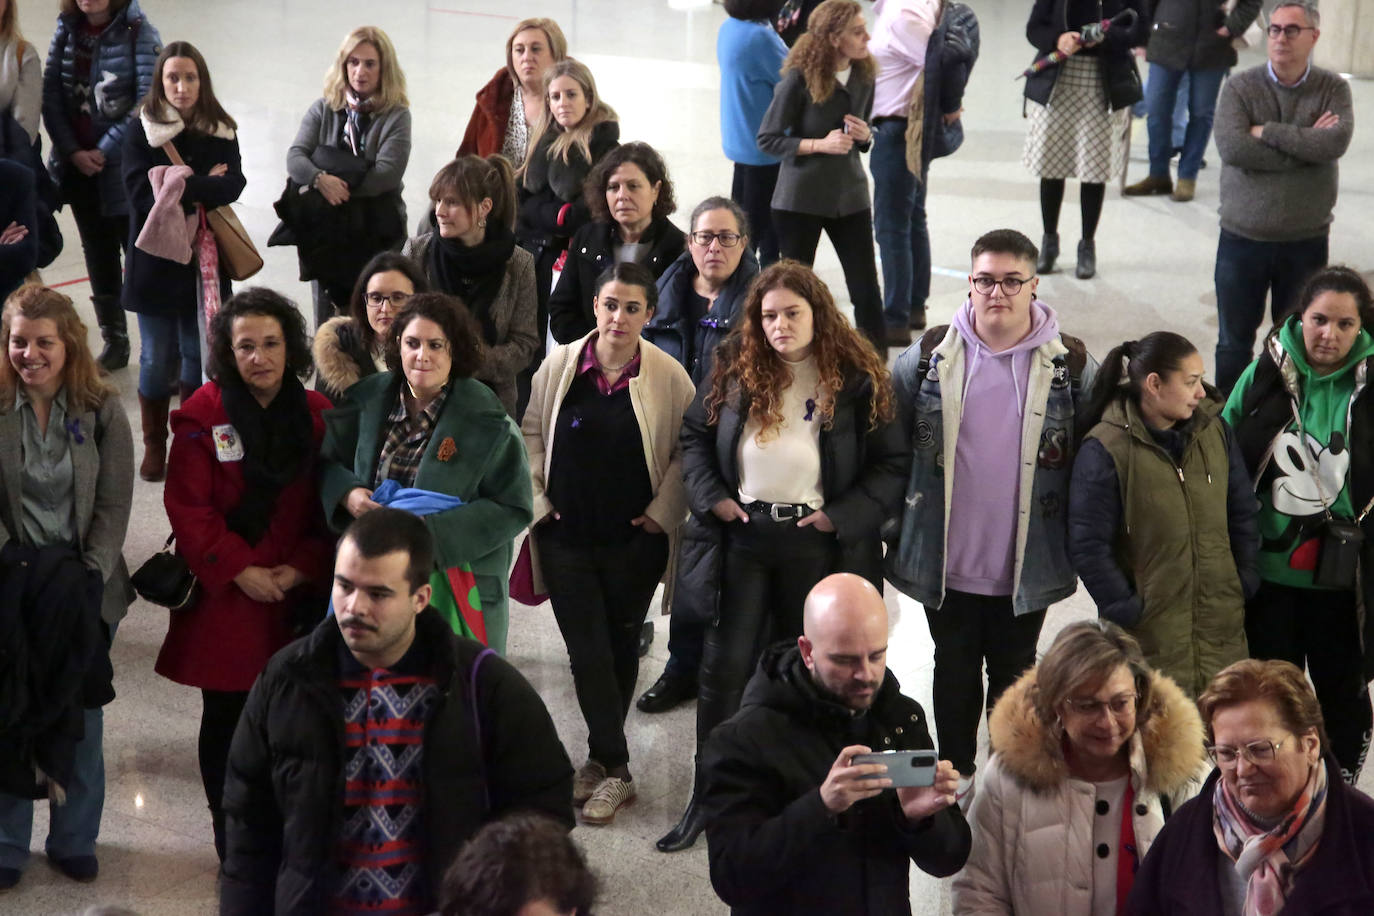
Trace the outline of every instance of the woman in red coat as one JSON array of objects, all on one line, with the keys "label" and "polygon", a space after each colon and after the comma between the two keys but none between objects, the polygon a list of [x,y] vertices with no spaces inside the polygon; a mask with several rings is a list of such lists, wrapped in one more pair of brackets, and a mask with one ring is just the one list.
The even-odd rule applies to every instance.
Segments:
[{"label": "woman in red coat", "polygon": [[300,381],[312,368],[302,316],[293,304],[270,289],[250,288],[232,297],[215,317],[209,332],[213,378],[171,415],[173,438],[164,501],[178,549],[199,581],[199,595],[192,606],[171,612],[169,631],[157,659],[156,671],[173,681],[202,689],[203,709],[199,738],[200,769],[213,822],[217,853],[224,855],[221,797],[230,741],[250,688],[272,654],[290,642],[295,608],[314,619],[323,614],[325,602],[310,599],[326,590],[332,566],[332,545],[319,502],[317,460],[324,429],[321,413],[332,405],[322,394],[306,390]]},{"label": "woman in red coat", "polygon": [[476,102],[462,141],[454,158],[472,154],[482,158],[499,153],[509,160],[515,169],[521,166],[527,153],[531,134],[543,111],[545,71],[554,63],[564,60],[567,55],[567,40],[555,20],[544,18],[528,18],[517,23],[506,42],[506,63],[476,95]]}]

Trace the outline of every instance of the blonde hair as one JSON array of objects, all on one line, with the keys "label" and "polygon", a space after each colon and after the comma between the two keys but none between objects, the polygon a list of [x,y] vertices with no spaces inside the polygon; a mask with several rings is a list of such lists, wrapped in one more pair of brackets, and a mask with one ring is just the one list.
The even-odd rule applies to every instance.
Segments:
[{"label": "blonde hair", "polygon": [[520,80],[513,65],[513,43],[518,34],[527,30],[539,30],[544,33],[552,57],[555,63],[559,62],[567,58],[567,40],[561,29],[553,19],[542,17],[532,17],[520,21],[509,34],[505,47],[505,58],[507,71],[516,87],[520,85]]},{"label": "blonde hair", "polygon": [[0,13],[0,41],[8,42],[12,41],[18,46],[17,51],[21,58],[24,52],[22,45],[23,37],[18,25],[16,0],[10,0],[5,7],[3,13]]},{"label": "blonde hair", "polygon": [[399,64],[394,47],[386,33],[376,26],[362,26],[351,31],[343,40],[333,63],[327,70],[324,77],[323,97],[330,108],[337,111],[346,107],[345,91],[348,87],[346,65],[348,58],[362,42],[372,44],[377,50],[379,57],[379,88],[372,98],[371,112],[380,113],[396,107],[409,108],[404,74]]},{"label": "blonde hair", "polygon": [[[529,151],[536,149],[544,134],[551,129],[560,133],[551,145],[548,157],[558,156],[567,164],[571,150],[575,145],[587,160],[591,161],[590,139],[593,129],[602,122],[619,120],[615,111],[601,99],[590,70],[582,62],[570,57],[552,65],[545,73],[542,110],[529,142]],[[549,89],[554,80],[564,76],[569,77],[579,84],[588,101],[588,109],[582,120],[572,128],[565,130],[554,120],[549,103]],[[528,156],[521,171],[528,168]]]},{"label": "blonde hair", "polygon": [[[87,343],[87,328],[80,318],[70,298],[46,286],[30,283],[22,286],[9,296],[0,315],[0,332],[7,351],[14,317],[18,314],[30,321],[49,319],[54,322],[65,350],[63,381],[70,408],[97,411],[106,398],[117,393],[117,389],[103,377]],[[13,408],[17,388],[21,383],[7,355],[0,365],[0,414]]]},{"label": "blonde hair", "polygon": [[[807,21],[807,32],[798,39],[785,59],[783,71],[796,70],[801,73],[811,99],[818,104],[826,101],[833,92],[838,61],[838,53],[832,42],[850,25],[856,16],[862,16],[862,11],[856,0],[826,0],[813,10]],[[870,81],[876,78],[877,66],[871,55],[849,62],[855,75]]]}]

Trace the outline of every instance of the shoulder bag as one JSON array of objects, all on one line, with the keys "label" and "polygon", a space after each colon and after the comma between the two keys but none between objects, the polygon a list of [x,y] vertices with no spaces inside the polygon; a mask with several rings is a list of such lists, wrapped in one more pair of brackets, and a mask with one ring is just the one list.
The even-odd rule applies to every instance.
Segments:
[{"label": "shoulder bag", "polygon": [[[205,208],[207,222],[219,248],[220,261],[226,275],[233,281],[244,281],[257,273],[263,268],[263,260],[236,214],[228,204],[213,208]],[[174,165],[186,165],[172,142],[168,141],[163,147]]]}]

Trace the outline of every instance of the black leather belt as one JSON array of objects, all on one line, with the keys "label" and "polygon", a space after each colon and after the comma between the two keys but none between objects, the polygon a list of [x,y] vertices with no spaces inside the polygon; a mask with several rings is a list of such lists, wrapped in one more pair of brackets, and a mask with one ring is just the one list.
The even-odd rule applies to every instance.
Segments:
[{"label": "black leather belt", "polygon": [[878,116],[880,117],[873,118],[871,123],[875,126],[885,122],[899,122],[906,123],[909,119],[904,116]]},{"label": "black leather belt", "polygon": [[744,504],[743,508],[750,513],[770,516],[773,521],[780,521],[803,518],[815,511],[805,504],[772,503],[760,501],[754,501]]}]

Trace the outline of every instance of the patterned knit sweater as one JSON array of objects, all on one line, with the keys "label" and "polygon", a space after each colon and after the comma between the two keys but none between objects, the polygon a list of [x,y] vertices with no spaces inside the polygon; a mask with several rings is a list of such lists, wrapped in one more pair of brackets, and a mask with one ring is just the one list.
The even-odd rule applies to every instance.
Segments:
[{"label": "patterned knit sweater", "polygon": [[329,912],[343,916],[367,914],[425,914],[433,911],[423,866],[423,808],[422,763],[424,726],[440,692],[435,680],[414,672],[425,671],[424,648],[418,641],[391,669],[369,669],[359,664],[345,648],[342,652],[339,687],[344,705],[345,734],[343,826],[336,854],[343,877],[331,903]]}]

